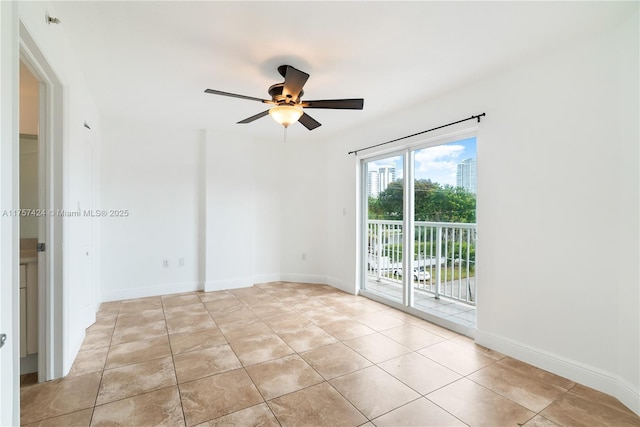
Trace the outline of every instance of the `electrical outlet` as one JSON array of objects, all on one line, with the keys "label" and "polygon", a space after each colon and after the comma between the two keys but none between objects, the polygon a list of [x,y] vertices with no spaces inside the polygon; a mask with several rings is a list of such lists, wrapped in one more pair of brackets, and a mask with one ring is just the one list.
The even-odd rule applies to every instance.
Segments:
[{"label": "electrical outlet", "polygon": [[163,268],[167,268],[169,267],[169,263],[168,259],[163,259]]},{"label": "electrical outlet", "polygon": [[184,267],[185,263],[185,262],[184,258],[179,258],[179,265],[180,267]]}]

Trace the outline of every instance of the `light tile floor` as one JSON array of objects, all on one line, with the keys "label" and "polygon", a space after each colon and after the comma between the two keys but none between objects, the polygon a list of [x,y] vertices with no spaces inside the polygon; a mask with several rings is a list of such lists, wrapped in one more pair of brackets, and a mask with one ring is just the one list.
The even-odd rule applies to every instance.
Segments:
[{"label": "light tile floor", "polygon": [[184,426],[443,426],[447,425],[536,426],[640,426],[640,419],[614,398],[474,344],[472,340],[366,298],[349,295],[327,286],[277,282],[242,289],[214,292],[199,292],[103,303],[96,323],[90,327],[70,374],[64,379],[21,387],[21,416],[23,425],[56,426]]}]

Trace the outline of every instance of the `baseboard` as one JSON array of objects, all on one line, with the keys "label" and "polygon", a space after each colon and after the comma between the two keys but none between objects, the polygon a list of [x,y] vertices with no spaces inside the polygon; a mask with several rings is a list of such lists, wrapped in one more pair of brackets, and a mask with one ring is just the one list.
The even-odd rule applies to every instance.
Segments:
[{"label": "baseboard", "polygon": [[323,275],[302,274],[290,273],[285,273],[280,275],[280,281],[301,283],[322,284],[327,284],[327,277]]},{"label": "baseboard", "polygon": [[218,291],[222,290],[243,288],[253,286],[255,283],[254,279],[251,275],[251,277],[242,278],[238,279],[224,280],[217,280],[207,281],[204,286],[204,292]]},{"label": "baseboard", "polygon": [[38,353],[34,354],[30,354],[25,357],[20,359],[20,375],[31,373],[38,372]]},{"label": "baseboard", "polygon": [[64,355],[62,377],[67,376],[68,375],[79,352],[83,342],[86,336],[86,328],[79,329],[80,334],[76,336],[76,339],[71,342],[71,337],[75,335],[71,333],[68,327],[67,331],[69,331],[68,351],[63,352]]},{"label": "baseboard", "polygon": [[253,278],[253,285],[274,282],[282,281],[281,276],[281,274],[275,273],[273,274],[264,274],[254,275]]},{"label": "baseboard", "polygon": [[481,345],[548,371],[615,397],[635,413],[640,415],[640,390],[619,376],[592,366],[573,360],[509,339],[479,330],[476,330],[475,342]]},{"label": "baseboard", "polygon": [[309,283],[312,284],[326,284],[350,294],[356,294],[355,286],[351,283],[344,282],[336,278],[322,275],[291,273],[284,273],[266,274],[255,275],[250,278],[236,279],[235,280],[211,281],[207,282],[204,287],[205,291],[211,291],[249,287],[256,284],[282,281],[283,282]]},{"label": "baseboard", "polygon": [[635,413],[640,416],[640,391],[636,386],[636,388],[625,379],[623,378],[617,377],[618,382],[617,386],[617,393],[613,394],[614,396]]},{"label": "baseboard", "polygon": [[183,282],[171,283],[148,287],[108,290],[102,290],[103,302],[114,301],[146,297],[163,295],[201,290],[203,286],[199,283],[201,282],[194,281],[190,282]]},{"label": "baseboard", "polygon": [[112,290],[103,290],[102,294],[103,298],[102,302],[114,301],[155,296],[194,291],[203,290],[207,292],[231,289],[250,287],[256,284],[279,281],[319,284],[326,284],[351,294],[355,293],[354,285],[343,282],[338,279],[321,275],[289,273],[281,274],[265,274],[236,279],[207,281],[203,283],[195,281],[164,284],[162,285],[139,288],[120,289]]},{"label": "baseboard", "polygon": [[265,274],[236,279],[207,281],[203,284],[200,282],[188,282],[172,283],[149,287],[111,290],[102,291],[104,298],[102,302],[114,301],[146,297],[201,290],[208,292],[230,289],[235,289],[253,286],[258,283],[263,283],[277,281],[285,281],[307,283],[326,284],[327,280],[326,276],[320,275],[296,274]]},{"label": "baseboard", "polygon": [[340,279],[330,276],[326,276],[326,283],[331,286],[338,289],[350,294],[355,295],[357,292],[357,290],[354,282],[346,282]]}]

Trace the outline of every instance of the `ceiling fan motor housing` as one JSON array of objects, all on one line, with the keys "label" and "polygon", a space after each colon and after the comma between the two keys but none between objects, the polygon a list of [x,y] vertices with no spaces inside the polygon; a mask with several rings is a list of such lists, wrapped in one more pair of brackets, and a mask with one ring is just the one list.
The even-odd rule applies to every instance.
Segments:
[{"label": "ceiling fan motor housing", "polygon": [[286,103],[289,104],[296,104],[300,103],[300,98],[304,95],[304,91],[301,90],[297,98],[295,100],[291,95],[287,96],[283,95],[284,83],[278,83],[269,87],[268,92],[274,102],[278,104]]}]

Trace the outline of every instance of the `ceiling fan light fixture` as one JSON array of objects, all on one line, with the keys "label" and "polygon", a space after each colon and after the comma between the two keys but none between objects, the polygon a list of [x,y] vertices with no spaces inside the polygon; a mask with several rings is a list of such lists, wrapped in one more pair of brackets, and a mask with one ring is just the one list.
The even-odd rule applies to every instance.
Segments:
[{"label": "ceiling fan light fixture", "polygon": [[276,122],[280,124],[286,128],[291,124],[299,120],[303,113],[302,107],[295,105],[284,104],[273,107],[269,110],[269,114]]}]

